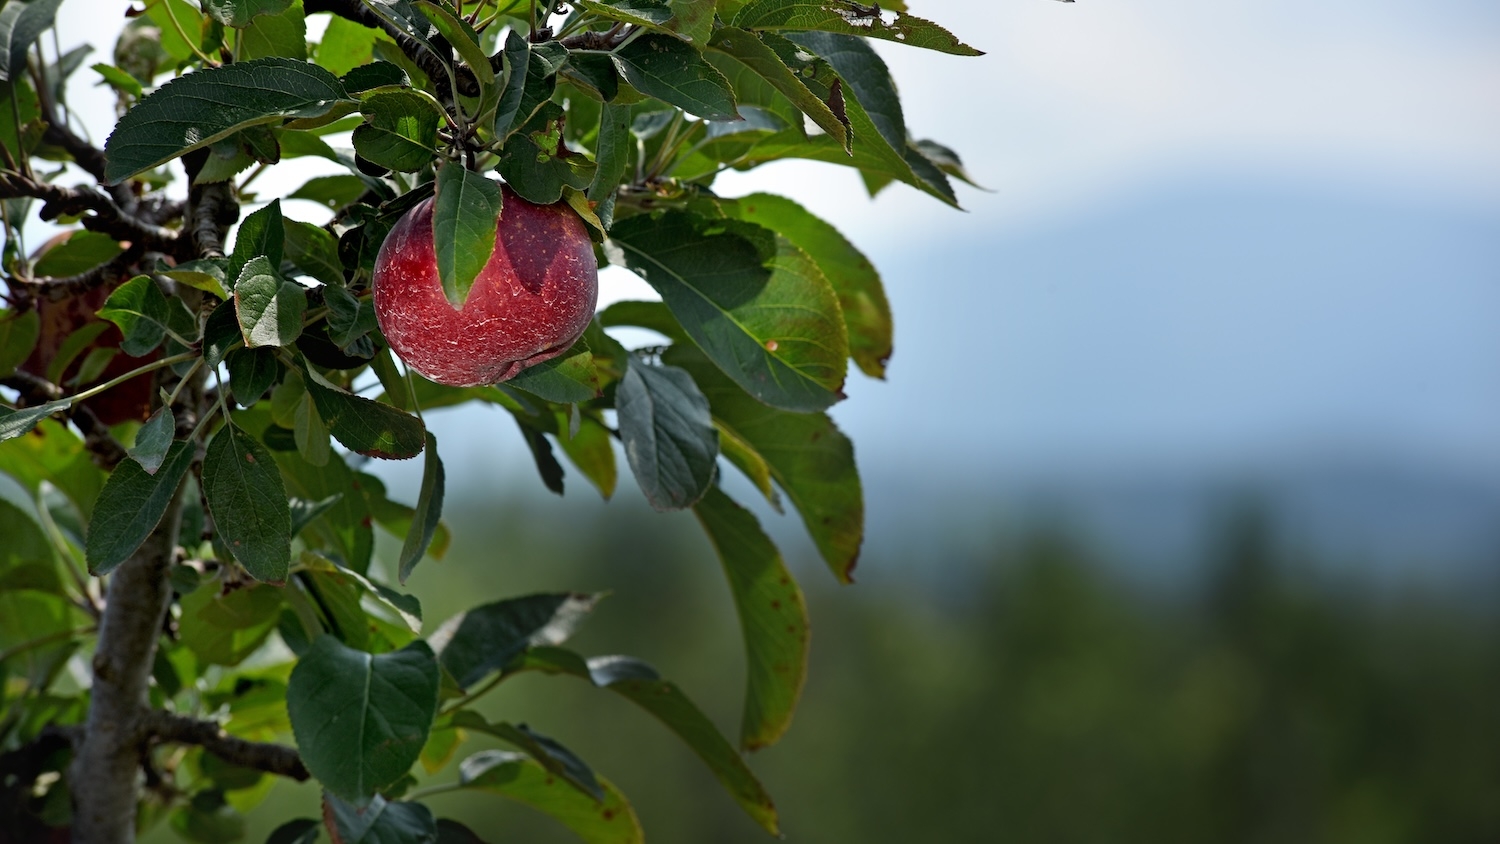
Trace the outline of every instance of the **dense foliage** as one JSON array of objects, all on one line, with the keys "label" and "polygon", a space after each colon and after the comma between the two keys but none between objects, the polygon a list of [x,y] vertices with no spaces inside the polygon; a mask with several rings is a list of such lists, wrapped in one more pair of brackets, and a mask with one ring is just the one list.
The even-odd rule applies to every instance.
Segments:
[{"label": "dense foliage", "polygon": [[[437,821],[413,789],[412,767],[457,768],[452,787],[508,797],[551,815],[589,842],[639,841],[643,833],[625,794],[543,729],[480,715],[471,704],[504,681],[528,671],[573,678],[641,706],[691,747],[734,800],[769,834],[779,830],[774,803],[741,754],[777,742],[789,725],[807,673],[808,623],[803,594],[754,516],[718,488],[720,472],[738,470],[774,505],[795,508],[836,579],[850,581],[863,535],[863,505],[852,445],[824,412],[841,398],[849,362],[879,378],[891,351],[891,316],[875,269],[839,232],[784,197],[715,195],[716,174],[791,157],[855,166],[872,192],[899,180],[951,205],[962,165],[948,148],[909,136],[891,77],[867,38],[976,56],[943,28],[904,12],[837,0],[583,0],[554,6],[519,0],[207,0],[152,0],[132,10],[111,58],[91,70],[117,93],[121,116],[102,151],[78,134],[65,91],[88,52],[55,50],[60,0],[11,0],[0,7],[0,171],[8,308],[0,317],[0,374],[13,406],[0,409],[0,751],[0,838],[74,834],[76,841],[123,841],[164,819],[189,840],[230,841],[277,773],[323,786],[323,820],[292,820],[273,840],[404,841],[479,840],[453,821]],[[516,420],[548,488],[563,492],[561,455],[608,499],[617,486],[616,443],[653,508],[693,511],[719,553],[742,628],[748,671],[738,747],[671,681],[635,657],[582,655],[562,646],[600,599],[580,592],[491,597],[438,624],[402,586],[419,563],[446,550],[443,461],[422,412],[469,402],[499,406]],[[461,304],[496,240],[497,176],[532,204],[564,203],[588,224],[598,257],[643,277],[662,299],[609,306],[568,352],[500,384],[455,389],[406,371],[381,338],[369,292],[375,257],[395,219],[432,195],[437,265],[449,301]],[[266,168],[304,156],[341,167],[281,197],[256,196],[253,183]],[[368,458],[422,460],[420,489],[389,492],[364,463]],[[31,252],[21,238],[30,215],[76,227]],[[624,325],[657,331],[666,344],[630,351],[605,330]],[[323,226],[294,219],[281,200],[314,200],[333,213]],[[510,746],[457,759],[470,736],[490,736]],[[330,13],[320,40],[308,42],[308,14]],[[401,540],[388,559],[374,552],[380,532]],[[97,184],[63,188],[56,181],[82,171]]]}]

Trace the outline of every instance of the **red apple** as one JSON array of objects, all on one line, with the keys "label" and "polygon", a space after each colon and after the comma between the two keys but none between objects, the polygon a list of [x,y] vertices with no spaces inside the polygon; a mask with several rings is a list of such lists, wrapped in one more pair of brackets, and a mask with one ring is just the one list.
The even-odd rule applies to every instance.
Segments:
[{"label": "red apple", "polygon": [[433,237],[433,200],[418,203],[395,224],[378,253],[373,276],[374,301],[378,322],[393,351],[418,372],[436,382],[456,386],[475,386],[505,381],[526,368],[564,353],[579,337],[592,319],[597,300],[597,262],[583,221],[565,204],[538,206],[524,200],[505,187],[494,252],[476,279],[461,310],[446,299],[437,268]]}]

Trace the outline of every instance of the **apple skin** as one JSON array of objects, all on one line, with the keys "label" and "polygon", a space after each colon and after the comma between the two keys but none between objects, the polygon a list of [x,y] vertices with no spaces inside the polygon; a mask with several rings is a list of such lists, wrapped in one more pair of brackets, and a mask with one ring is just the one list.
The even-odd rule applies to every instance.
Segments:
[{"label": "apple skin", "polygon": [[411,367],[432,381],[453,386],[477,386],[505,381],[528,367],[564,353],[578,339],[592,319],[597,302],[597,262],[584,222],[564,203],[543,207],[528,203],[505,186],[494,252],[475,280],[462,309],[457,309],[445,298],[437,267],[432,230],[433,200],[424,200],[406,213],[390,231],[377,256],[373,278],[374,301],[378,323],[391,348]]}]

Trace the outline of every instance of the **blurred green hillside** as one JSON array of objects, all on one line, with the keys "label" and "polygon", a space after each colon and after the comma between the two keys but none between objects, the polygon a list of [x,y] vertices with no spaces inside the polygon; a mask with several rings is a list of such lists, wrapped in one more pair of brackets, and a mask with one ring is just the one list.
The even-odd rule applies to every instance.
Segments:
[{"label": "blurred green hillside", "polygon": [[[814,622],[813,671],[797,721],[783,742],[751,760],[777,801],[788,841],[827,844],[854,842],[1315,842],[1455,844],[1500,841],[1500,619],[1439,597],[1363,589],[1357,575],[1328,575],[1318,562],[1279,552],[1271,529],[1248,510],[1222,524],[1204,555],[1205,588],[1163,596],[1121,577],[1121,571],[1056,529],[996,541],[989,559],[964,583],[917,584],[895,572],[919,570],[923,561],[884,561],[871,549],[862,585],[840,589],[810,561],[801,570]],[[732,735],[743,685],[737,623],[713,554],[690,517],[654,517],[629,496],[604,507],[516,500],[449,514],[456,541],[446,561],[423,568],[413,582],[431,624],[480,601],[541,590],[613,588],[574,644],[583,653],[625,652],[646,659],[679,683]],[[492,717],[524,722],[570,746],[633,799],[650,841],[668,844],[768,841],[721,791],[702,765],[656,722],[616,697],[563,678],[524,675],[506,683],[481,707]],[[571,835],[545,817],[494,798],[455,794],[432,798],[435,811],[467,822],[492,842],[568,842]],[[251,819],[256,843],[290,809],[316,815],[315,789],[281,784]],[[151,840],[174,840],[163,828]]]}]

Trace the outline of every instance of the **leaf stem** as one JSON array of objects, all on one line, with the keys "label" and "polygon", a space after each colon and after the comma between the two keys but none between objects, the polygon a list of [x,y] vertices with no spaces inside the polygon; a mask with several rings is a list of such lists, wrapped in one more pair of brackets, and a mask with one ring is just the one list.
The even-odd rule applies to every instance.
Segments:
[{"label": "leaf stem", "polygon": [[201,356],[183,377],[179,381],[168,398],[165,406],[170,408],[176,401],[184,387],[188,384],[201,367],[203,362]]},{"label": "leaf stem", "polygon": [[177,363],[189,361],[199,357],[199,352],[185,352],[180,354],[161,359],[137,368],[99,385],[66,398],[70,404],[97,395],[136,377]]},{"label": "leaf stem", "polygon": [[491,691],[510,675],[500,672],[483,685],[460,698],[440,711],[439,717],[451,714]]},{"label": "leaf stem", "polygon": [[97,626],[88,627],[58,631],[16,645],[4,650],[0,650],[0,662],[3,662],[19,654],[54,642],[92,633],[97,631]]},{"label": "leaf stem", "polygon": [[[162,1],[157,4],[162,6],[174,29],[189,47],[192,52],[209,67],[219,67],[221,63],[207,56],[193,39],[189,38],[185,30],[176,17],[169,2]],[[238,47],[239,38],[236,38],[236,51]]]},{"label": "leaf stem", "polygon": [[459,791],[465,788],[463,784],[455,782],[435,785],[413,790],[401,798],[406,801],[419,801],[435,795]]}]

